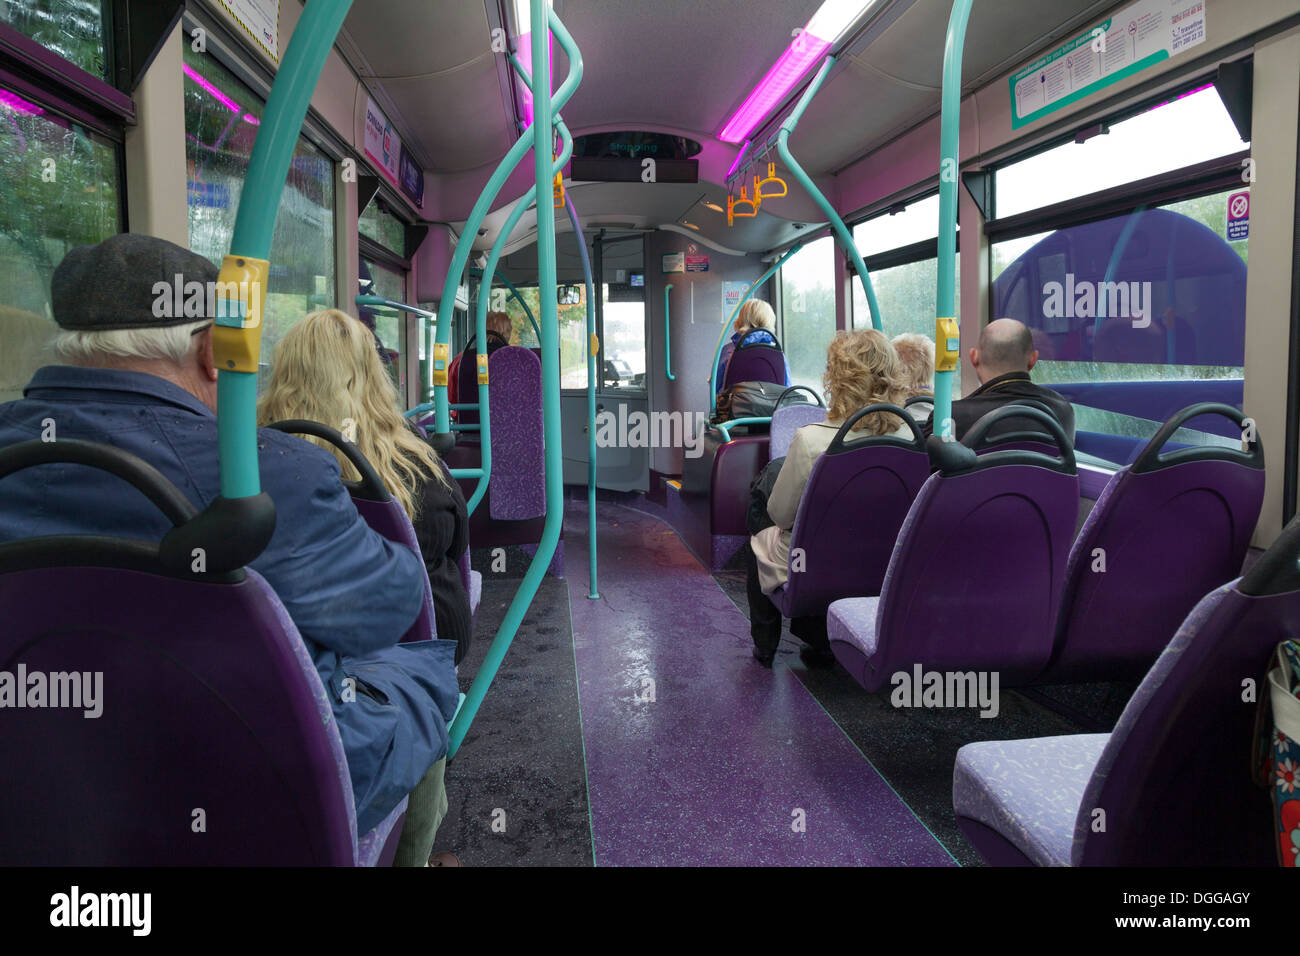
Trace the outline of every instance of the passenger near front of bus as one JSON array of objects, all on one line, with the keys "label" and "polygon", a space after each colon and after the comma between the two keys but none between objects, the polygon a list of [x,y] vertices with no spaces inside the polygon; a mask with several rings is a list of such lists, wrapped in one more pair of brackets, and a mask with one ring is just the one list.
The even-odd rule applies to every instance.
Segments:
[{"label": "passenger near front of bus", "polygon": [[[341,311],[330,309],[311,313],[291,327],[276,345],[265,391],[259,402],[258,419],[261,426],[285,419],[306,419],[334,426],[358,447],[411,520],[431,584],[438,638],[457,642],[456,663],[462,659],[472,639],[470,601],[457,563],[468,547],[468,519],[465,500],[458,484],[453,481],[421,430],[407,422],[399,411],[397,391],[380,358],[375,337],[363,323]],[[344,477],[354,481],[360,477],[344,455],[326,443],[304,436],[335,456]]]},{"label": "passenger near front of bus", "polygon": [[[999,407],[1028,400],[1043,404],[1052,412],[1071,442],[1075,439],[1074,413],[1069,400],[1055,391],[1032,382],[1030,372],[1040,356],[1029,329],[1017,319],[1003,318],[989,323],[981,332],[978,345],[970,350],[969,357],[981,384],[973,393],[951,404],[955,440],[960,441],[966,433],[982,416]],[[1008,421],[994,427],[992,434],[1025,428],[1023,422]]]},{"label": "passenger near front of bus", "polygon": [[[453,642],[437,640],[396,645],[421,611],[424,569],[413,550],[389,542],[367,526],[352,503],[333,456],[305,441],[276,431],[258,430],[261,486],[277,507],[274,533],[265,551],[250,564],[272,587],[295,622],[325,686],[346,754],[356,805],[358,834],[369,832],[411,793],[397,862],[424,866],[440,815],[449,723],[458,701]],[[38,368],[21,399],[0,406],[0,447],[31,439],[80,439],[117,446],[154,466],[200,510],[220,495],[216,409],[218,377],[213,358],[211,313],[156,316],[157,289],[214,283],[219,272],[208,260],[168,241],[140,235],[122,234],[69,252],[52,277],[52,312],[59,330],[50,346],[58,363]],[[171,525],[156,507],[124,481],[103,471],[75,466],[29,468],[6,478],[0,502],[0,540],[85,532],[158,541]]]},{"label": "passenger near front of bus", "polygon": [[[903,382],[907,390],[906,399],[932,399],[935,361],[935,344],[929,337],[918,333],[900,333],[891,340],[899,359]],[[919,401],[908,407],[909,412],[918,424],[923,424],[928,420],[933,409],[932,401]]]},{"label": "passenger near front of bus", "polygon": [[[723,390],[728,365],[737,348],[757,344],[778,344],[774,334],[776,324],[774,311],[768,303],[757,299],[749,299],[741,307],[734,324],[734,332],[729,342],[725,343],[719,356],[718,375],[715,390],[720,394]],[[788,360],[783,356],[785,371],[784,386],[792,385],[792,380]]]},{"label": "passenger near front of bus", "polygon": [[[448,402],[453,405],[461,402],[474,403],[478,401],[477,390],[467,396],[460,395],[460,371],[463,363],[468,362],[468,368],[474,368],[476,363],[476,352],[481,347],[474,341],[470,341],[463,351],[454,356],[448,368]],[[488,311],[485,319],[486,347],[481,349],[483,354],[491,355],[499,349],[510,345],[513,332],[513,324],[508,314],[500,311]],[[462,418],[453,409],[453,418]],[[471,418],[472,422],[478,418]]]},{"label": "passenger near front of bus", "polygon": [[[883,333],[873,329],[838,331],[829,346],[823,382],[827,404],[826,421],[805,425],[796,431],[767,498],[767,515],[772,524],[752,534],[745,555],[753,657],[770,668],[780,639],[782,614],[768,596],[784,584],[790,572],[790,541],[797,511],[816,459],[827,450],[841,426],[857,411],[877,402],[903,405],[907,392],[897,351]],[[799,654],[809,666],[832,666],[835,659],[828,645],[825,614],[791,620],[791,633],[808,645]],[[910,427],[895,415],[879,412],[862,417],[854,426],[847,440],[874,435],[911,436]],[[870,521],[869,514],[846,514],[844,519]]]}]

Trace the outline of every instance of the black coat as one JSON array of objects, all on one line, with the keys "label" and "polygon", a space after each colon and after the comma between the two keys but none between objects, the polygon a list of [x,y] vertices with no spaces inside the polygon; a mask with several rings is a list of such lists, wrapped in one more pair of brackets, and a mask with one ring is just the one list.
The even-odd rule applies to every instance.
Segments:
[{"label": "black coat", "polygon": [[417,514],[413,524],[432,590],[438,639],[457,641],[455,660],[458,664],[463,658],[472,641],[472,624],[468,593],[459,571],[459,560],[468,546],[468,520],[466,504],[458,482],[448,477],[449,488],[433,476],[420,480],[416,490]]},{"label": "black coat", "polygon": [[[1073,410],[1069,400],[1057,392],[1032,382],[1028,372],[1011,372],[992,379],[966,397],[953,402],[951,406],[956,438],[959,442],[974,424],[984,415],[1001,406],[1031,400],[1044,404],[1052,411],[1072,444],[1075,437],[1075,423]],[[997,426],[991,431],[994,435],[1008,431],[1033,430],[1033,422],[1011,419]],[[933,419],[922,429],[928,436],[932,431]]]}]

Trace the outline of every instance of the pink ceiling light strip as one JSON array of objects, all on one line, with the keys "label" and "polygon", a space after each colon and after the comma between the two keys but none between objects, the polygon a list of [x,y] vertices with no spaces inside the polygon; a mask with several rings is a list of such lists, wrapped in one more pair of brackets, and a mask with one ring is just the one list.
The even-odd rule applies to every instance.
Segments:
[{"label": "pink ceiling light strip", "polygon": [[242,113],[243,109],[240,105],[221,92],[218,88],[187,64],[183,64],[183,72],[201,88],[212,96],[233,113]]},{"label": "pink ceiling light strip", "polygon": [[831,43],[804,30],[791,44],[728,122],[719,135],[723,142],[740,143],[761,123],[814,64],[820,61],[831,47]]},{"label": "pink ceiling light strip", "polygon": [[26,115],[40,115],[44,113],[44,109],[7,90],[0,88],[0,105]]},{"label": "pink ceiling light strip", "polygon": [[[531,33],[523,33],[517,39],[517,57],[530,76],[533,74],[532,61]],[[534,117],[533,96],[530,90],[523,84],[522,80],[517,79],[520,95],[520,104],[525,127],[531,127]],[[551,75],[554,76],[554,62],[553,53],[554,37],[548,37],[548,56],[551,67]]]}]

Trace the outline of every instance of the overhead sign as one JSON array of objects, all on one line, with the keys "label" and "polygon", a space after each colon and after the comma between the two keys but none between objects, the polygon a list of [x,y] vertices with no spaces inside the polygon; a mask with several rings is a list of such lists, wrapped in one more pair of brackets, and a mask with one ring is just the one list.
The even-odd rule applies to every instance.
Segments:
[{"label": "overhead sign", "polygon": [[699,248],[694,242],[688,245],[685,255],[685,272],[705,272],[709,271],[709,255],[699,253]]},{"label": "overhead sign", "polygon": [[1235,241],[1248,239],[1249,231],[1250,205],[1250,193],[1246,191],[1232,193],[1227,199],[1226,220],[1226,237],[1228,241]]},{"label": "overhead sign", "polygon": [[418,206],[422,209],[425,180],[423,170],[410,154],[405,145],[401,144],[399,152],[399,174],[401,190]]},{"label": "overhead sign", "polygon": [[1206,41],[1206,20],[1203,0],[1139,0],[1070,40],[1009,77],[1013,129],[1019,128],[1138,72]]},{"label": "overhead sign", "polygon": [[264,52],[278,63],[278,34],[279,0],[220,0],[221,4]]},{"label": "overhead sign", "polygon": [[399,186],[401,142],[385,115],[369,97],[367,103],[364,143],[365,153],[394,186]]}]

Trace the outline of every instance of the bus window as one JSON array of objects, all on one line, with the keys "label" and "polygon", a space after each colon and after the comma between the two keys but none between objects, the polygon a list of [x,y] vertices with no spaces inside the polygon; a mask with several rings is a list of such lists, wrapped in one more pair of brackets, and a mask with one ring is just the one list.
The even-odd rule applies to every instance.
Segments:
[{"label": "bus window", "polygon": [[[195,53],[188,43],[185,47],[185,133],[188,170],[188,214],[190,247],[219,265],[229,248],[239,199],[264,103],[211,55]],[[288,327],[309,312],[336,304],[334,220],[335,190],[332,160],[300,134],[280,205],[269,258],[272,264],[264,318],[262,363],[273,360],[274,347]]]},{"label": "bus window", "polygon": [[[937,281],[937,233],[939,198],[937,193],[910,203],[901,211],[885,212],[857,224],[853,230],[854,241],[865,260],[882,316],[883,331],[891,338],[902,333],[920,333],[933,340],[935,332]],[[871,315],[862,285],[855,273],[851,272],[853,296],[853,325],[857,328],[871,328]],[[952,384],[955,396],[961,394],[960,365],[953,373]],[[958,259],[955,288],[960,290],[960,263]],[[960,295],[955,302],[960,319]]]},{"label": "bus window", "polygon": [[106,18],[111,15],[111,4],[100,0],[84,0],[71,4],[63,0],[7,0],[0,4],[0,21],[101,80],[109,80],[111,66],[105,52],[112,46],[107,40]]},{"label": "bus window", "polygon": [[0,85],[0,219],[0,402],[16,399],[42,360],[42,348],[54,332],[49,300],[51,276],[67,252],[77,246],[93,244],[121,231],[121,160],[119,147]]},{"label": "bus window", "polygon": [[835,265],[836,245],[834,237],[826,236],[812,243],[789,259],[780,271],[781,330],[778,336],[790,367],[792,384],[812,387],[820,394],[826,363],[826,351],[836,331],[835,298]]}]

